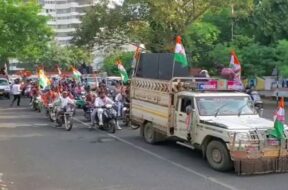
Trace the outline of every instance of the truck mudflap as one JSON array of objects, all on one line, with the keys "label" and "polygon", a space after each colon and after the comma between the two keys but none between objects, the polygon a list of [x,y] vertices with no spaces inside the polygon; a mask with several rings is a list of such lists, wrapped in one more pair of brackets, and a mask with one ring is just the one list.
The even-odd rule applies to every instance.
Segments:
[{"label": "truck mudflap", "polygon": [[279,140],[274,138],[270,138],[265,135],[261,134],[257,134],[250,139],[242,140],[237,140],[236,135],[238,134],[234,134],[233,139],[229,145],[230,153],[231,158],[234,163],[235,172],[239,175],[250,175],[272,173],[281,173],[288,172],[288,140],[287,138]]}]

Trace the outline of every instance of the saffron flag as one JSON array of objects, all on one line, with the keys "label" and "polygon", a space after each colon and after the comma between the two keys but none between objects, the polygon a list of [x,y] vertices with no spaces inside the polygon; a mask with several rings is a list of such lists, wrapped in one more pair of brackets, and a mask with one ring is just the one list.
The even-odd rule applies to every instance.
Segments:
[{"label": "saffron flag", "polygon": [[285,116],[284,103],[285,105],[284,98],[282,97],[279,103],[279,105],[275,115],[274,128],[271,132],[270,135],[271,135],[276,138],[280,140],[281,139],[285,138],[284,128]]},{"label": "saffron flag", "polygon": [[188,63],[184,47],[182,43],[182,39],[181,36],[177,36],[176,40],[176,44],[174,56],[174,61],[179,63],[183,66],[181,67],[187,67],[188,65]]},{"label": "saffron flag", "polygon": [[235,74],[235,78],[234,79],[238,81],[241,81],[241,65],[239,60],[237,56],[235,51],[233,50],[231,53],[230,66],[233,70]]},{"label": "saffron flag", "polygon": [[123,63],[119,60],[117,60],[116,63],[120,74],[123,82],[126,83],[129,79],[128,75],[126,70],[122,64]]},{"label": "saffron flag", "polygon": [[39,80],[39,84],[40,88],[44,89],[48,86],[50,85],[50,81],[47,76],[46,76],[44,71],[43,69],[39,69],[38,74]]}]

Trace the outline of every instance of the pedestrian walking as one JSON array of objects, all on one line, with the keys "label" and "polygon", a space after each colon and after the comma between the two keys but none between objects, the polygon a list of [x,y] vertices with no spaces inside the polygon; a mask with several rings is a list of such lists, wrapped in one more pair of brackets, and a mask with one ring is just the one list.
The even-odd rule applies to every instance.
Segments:
[{"label": "pedestrian walking", "polygon": [[10,106],[12,107],[13,106],[15,101],[17,100],[17,106],[20,106],[21,94],[21,89],[20,80],[18,79],[16,79],[14,84],[12,86],[11,91],[14,97],[12,101]]}]

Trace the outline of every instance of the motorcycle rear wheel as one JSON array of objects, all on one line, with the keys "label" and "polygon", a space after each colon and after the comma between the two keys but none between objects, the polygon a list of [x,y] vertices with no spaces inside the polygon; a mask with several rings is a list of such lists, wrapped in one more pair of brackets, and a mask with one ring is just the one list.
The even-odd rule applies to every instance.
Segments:
[{"label": "motorcycle rear wheel", "polygon": [[116,131],[116,121],[115,120],[111,120],[107,123],[106,130],[107,132],[111,133],[115,133]]}]

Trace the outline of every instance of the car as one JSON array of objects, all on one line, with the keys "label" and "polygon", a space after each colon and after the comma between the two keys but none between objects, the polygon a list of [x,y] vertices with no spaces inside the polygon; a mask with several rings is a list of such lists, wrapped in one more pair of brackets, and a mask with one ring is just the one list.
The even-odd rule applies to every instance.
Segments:
[{"label": "car", "polygon": [[0,78],[0,96],[3,96],[9,99],[10,99],[10,86],[9,81],[5,78]]},{"label": "car", "polygon": [[98,84],[102,82],[102,78],[100,77],[85,77],[84,80],[87,80],[87,83],[93,91],[94,90],[99,86],[100,85]]}]

